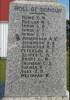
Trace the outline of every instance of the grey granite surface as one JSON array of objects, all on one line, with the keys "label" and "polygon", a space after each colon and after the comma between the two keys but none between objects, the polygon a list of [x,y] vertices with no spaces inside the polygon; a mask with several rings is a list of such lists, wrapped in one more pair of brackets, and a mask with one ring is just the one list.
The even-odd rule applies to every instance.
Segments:
[{"label": "grey granite surface", "polygon": [[34,2],[22,2],[16,1],[12,3],[11,2],[10,8],[9,27],[8,46],[7,68],[6,75],[6,82],[5,95],[8,96],[32,96],[66,96],[66,48],[65,41],[66,37],[65,20],[65,8],[59,4],[58,3]]},{"label": "grey granite surface", "polygon": [[59,0],[15,0],[18,1],[33,1],[38,2],[36,1],[40,2],[38,1],[43,2],[45,2],[43,1],[48,2],[57,2]]}]

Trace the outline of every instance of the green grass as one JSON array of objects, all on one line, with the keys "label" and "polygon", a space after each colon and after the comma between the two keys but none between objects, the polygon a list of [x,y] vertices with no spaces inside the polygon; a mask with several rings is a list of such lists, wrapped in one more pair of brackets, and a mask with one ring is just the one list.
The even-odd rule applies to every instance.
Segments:
[{"label": "green grass", "polygon": [[5,78],[6,66],[6,60],[5,59],[1,59],[0,57],[0,84],[4,83],[5,82]]},{"label": "green grass", "polygon": [[70,49],[68,49],[67,54],[67,88],[70,92]]}]

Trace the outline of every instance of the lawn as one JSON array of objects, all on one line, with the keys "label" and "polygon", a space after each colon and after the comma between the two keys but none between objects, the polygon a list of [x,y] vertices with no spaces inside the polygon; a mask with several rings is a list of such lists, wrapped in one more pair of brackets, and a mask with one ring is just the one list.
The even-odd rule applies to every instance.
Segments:
[{"label": "lawn", "polygon": [[68,49],[67,54],[67,88],[70,92],[70,49]]},{"label": "lawn", "polygon": [[6,66],[6,60],[5,59],[1,59],[0,57],[0,84],[4,83],[5,82],[5,78]]}]

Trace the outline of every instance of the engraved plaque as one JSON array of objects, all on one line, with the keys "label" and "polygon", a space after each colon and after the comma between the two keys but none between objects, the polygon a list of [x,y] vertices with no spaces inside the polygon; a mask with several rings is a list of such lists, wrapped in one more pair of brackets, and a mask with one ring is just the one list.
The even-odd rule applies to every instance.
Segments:
[{"label": "engraved plaque", "polygon": [[66,71],[65,64],[65,54],[66,50],[65,41],[66,36],[65,35],[65,12],[64,7],[63,7],[57,3],[36,2],[16,2],[18,1],[11,3],[10,9],[9,26],[8,48],[7,66],[6,77],[6,87],[5,91],[6,96],[65,96],[66,92],[64,91],[66,90],[65,85],[65,69]]}]

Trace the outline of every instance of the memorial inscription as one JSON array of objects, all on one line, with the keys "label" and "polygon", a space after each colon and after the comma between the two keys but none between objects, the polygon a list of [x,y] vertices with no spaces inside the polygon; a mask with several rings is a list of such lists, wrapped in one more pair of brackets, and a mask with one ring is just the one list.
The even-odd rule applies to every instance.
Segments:
[{"label": "memorial inscription", "polygon": [[[45,38],[47,37],[46,34],[45,27],[46,29],[45,16],[46,15],[41,14],[43,15],[36,15],[38,14],[34,15],[33,16],[33,13],[31,17],[31,13],[29,17],[29,15],[25,16],[22,16],[22,50],[21,48],[22,54],[22,65],[21,70],[22,68],[21,73],[22,73],[21,76],[26,77],[48,77],[48,74],[45,72],[48,66],[48,64],[51,65],[52,63],[50,59],[51,53],[53,54],[54,52],[55,46],[55,42],[56,42],[58,38],[57,35],[55,38],[55,35],[52,39],[51,35],[49,38]],[[43,70],[45,67],[45,71]],[[45,46],[46,43],[46,48]],[[50,55],[49,53],[50,50]]]},{"label": "memorial inscription", "polygon": [[[11,10],[10,14],[10,18],[9,35],[9,41],[8,46],[9,44],[8,53],[8,63],[7,61],[8,68],[8,72],[6,76],[7,77],[6,88],[6,95],[9,96],[65,96],[66,93],[65,90],[65,47],[64,43],[65,39],[65,23],[64,21],[65,19],[63,15],[64,15],[64,8],[60,5],[56,3],[48,3],[45,2],[41,4],[38,1],[36,5],[35,2],[30,3],[25,2],[21,3],[13,2],[15,3],[12,3],[10,8]],[[10,54],[11,56],[11,57],[9,56]],[[13,70],[12,68],[14,68],[14,70]],[[10,66],[12,67],[11,69]],[[12,44],[12,48],[11,46]],[[12,66],[11,64],[12,62]],[[14,62],[14,66],[13,64]]]}]

